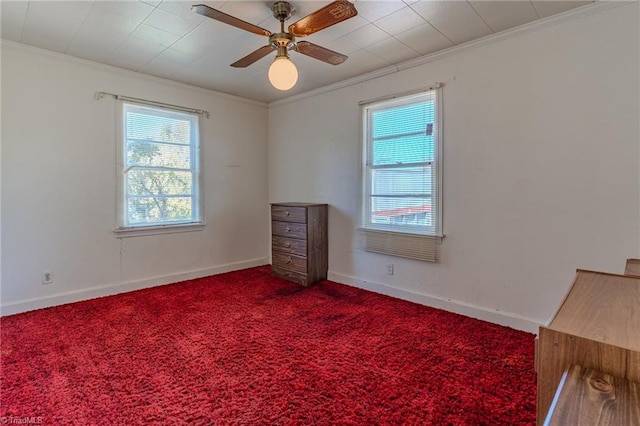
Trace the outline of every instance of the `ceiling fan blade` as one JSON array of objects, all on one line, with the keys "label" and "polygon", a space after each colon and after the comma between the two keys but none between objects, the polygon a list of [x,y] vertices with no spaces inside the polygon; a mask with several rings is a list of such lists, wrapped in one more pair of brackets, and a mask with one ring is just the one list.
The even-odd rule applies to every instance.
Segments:
[{"label": "ceiling fan blade", "polygon": [[258,26],[252,24],[202,4],[197,5],[193,5],[191,10],[197,13],[210,18],[227,24],[247,31],[259,35],[271,36],[271,32]]},{"label": "ceiling fan blade", "polygon": [[344,62],[349,57],[339,53],[320,46],[309,42],[301,41],[297,43],[296,50],[300,53],[314,58],[333,65],[338,65]]},{"label": "ceiling fan blade", "polygon": [[309,35],[326,28],[353,17],[357,15],[357,11],[354,5],[348,1],[344,0],[337,0],[301,19],[288,27],[289,32],[298,37],[303,37]]},{"label": "ceiling fan blade", "polygon": [[232,67],[241,68],[247,67],[270,53],[276,48],[271,45],[267,45],[258,49],[246,56],[235,62],[231,65]]}]

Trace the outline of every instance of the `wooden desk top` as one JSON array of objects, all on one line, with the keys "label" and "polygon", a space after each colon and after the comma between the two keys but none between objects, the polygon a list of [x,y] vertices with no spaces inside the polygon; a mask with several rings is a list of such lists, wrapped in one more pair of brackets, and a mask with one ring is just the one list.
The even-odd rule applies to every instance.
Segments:
[{"label": "wooden desk top", "polygon": [[590,425],[640,425],[640,384],[576,365],[572,365],[563,376],[543,426]]},{"label": "wooden desk top", "polygon": [[578,270],[570,290],[555,316],[551,321],[548,328],[592,340],[640,352],[640,277],[636,277],[581,270]]},{"label": "wooden desk top", "polygon": [[639,276],[640,278],[640,259],[627,259],[626,263],[625,274],[626,275]]}]

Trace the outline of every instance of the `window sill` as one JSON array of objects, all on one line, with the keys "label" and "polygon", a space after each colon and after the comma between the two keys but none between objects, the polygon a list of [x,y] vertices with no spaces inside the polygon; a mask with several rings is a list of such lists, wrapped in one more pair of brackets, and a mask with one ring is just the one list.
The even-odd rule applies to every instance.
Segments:
[{"label": "window sill", "polygon": [[166,225],[141,227],[118,228],[113,231],[116,235],[116,238],[125,238],[155,235],[201,231],[205,227],[205,223],[194,223],[192,224],[186,224]]}]

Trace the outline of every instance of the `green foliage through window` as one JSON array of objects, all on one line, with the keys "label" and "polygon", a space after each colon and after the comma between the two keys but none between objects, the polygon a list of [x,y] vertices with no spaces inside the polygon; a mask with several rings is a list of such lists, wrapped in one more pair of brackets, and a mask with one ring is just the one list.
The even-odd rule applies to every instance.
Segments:
[{"label": "green foliage through window", "polygon": [[199,148],[198,115],[132,104],[124,104],[123,109],[124,116],[123,183],[124,204],[123,221],[124,227],[131,227],[200,222],[198,184],[199,180],[198,153]]}]

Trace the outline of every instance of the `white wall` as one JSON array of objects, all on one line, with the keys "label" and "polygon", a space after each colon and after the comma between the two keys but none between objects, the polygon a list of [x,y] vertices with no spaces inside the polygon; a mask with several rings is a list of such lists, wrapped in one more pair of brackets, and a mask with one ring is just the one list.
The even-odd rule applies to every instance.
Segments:
[{"label": "white wall", "polygon": [[[329,203],[329,266],[331,279],[532,331],[549,319],[569,288],[576,268],[623,272],[625,258],[640,255],[640,211],[638,71],[638,3],[634,3],[499,39],[458,50],[415,67],[325,93],[273,103],[269,110],[269,201],[308,201]],[[364,252],[359,246],[357,232],[359,141],[359,101],[427,86],[444,81],[444,240],[439,249],[439,263],[431,264]],[[385,264],[394,263],[394,276],[385,275]]]},{"label": "white wall", "polygon": [[[10,313],[268,263],[267,171],[267,109],[265,105],[168,82],[3,42],[2,55],[2,314]],[[203,231],[118,239],[112,230],[116,227],[115,189],[115,151],[116,147],[115,102],[111,97],[97,101],[92,97],[97,90],[207,110],[212,114],[210,119],[203,119],[204,209],[206,226]],[[54,283],[41,285],[41,273],[46,270],[53,272]]]},{"label": "white wall", "polygon": [[[22,47],[2,42],[1,216],[1,309],[4,314],[266,263],[269,252],[267,201],[312,201],[330,203],[330,278],[335,280],[529,330],[547,320],[567,290],[576,267],[622,272],[625,257],[640,257],[640,158],[638,93],[638,4],[634,3],[511,38],[461,49],[416,67],[321,94],[272,104],[267,112],[264,105]],[[445,83],[445,157],[444,238],[439,263],[431,264],[363,252],[356,235],[360,122],[358,101],[426,86],[437,81]],[[115,108],[112,99],[93,100],[94,91],[106,91],[210,110],[213,118],[204,121],[205,205],[206,228],[199,232],[121,239],[115,238]],[[40,283],[42,270],[52,270],[55,283],[44,286]],[[385,275],[385,264],[395,263],[395,275]]]}]

